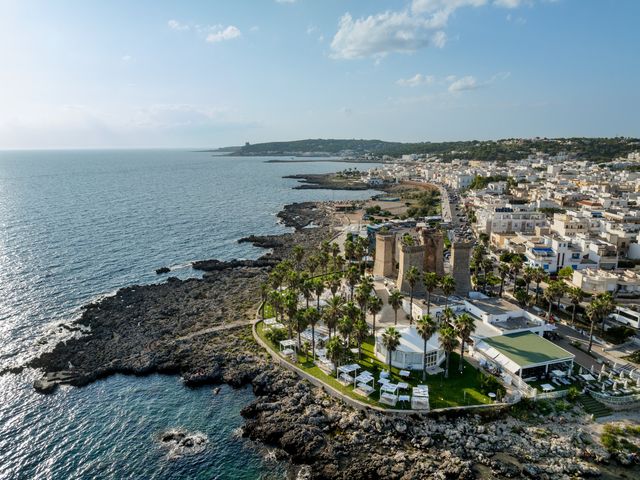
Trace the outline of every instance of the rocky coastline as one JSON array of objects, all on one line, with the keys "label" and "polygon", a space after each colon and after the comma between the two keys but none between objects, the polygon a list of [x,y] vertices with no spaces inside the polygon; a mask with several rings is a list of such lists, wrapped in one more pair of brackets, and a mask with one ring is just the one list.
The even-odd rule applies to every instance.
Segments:
[{"label": "rocky coastline", "polygon": [[344,179],[340,179],[333,174],[296,174],[283,177],[285,178],[296,179],[300,183],[292,188],[302,190],[313,189],[336,190],[343,190],[360,191],[370,189],[370,186],[366,183],[358,181],[356,182],[349,182]]},{"label": "rocky coastline", "polygon": [[[60,344],[25,365],[45,372],[43,391],[52,391],[59,382],[79,386],[116,373],[142,375],[157,373],[180,374],[187,386],[225,383],[237,387],[250,383],[257,398],[241,411],[245,421],[243,437],[277,448],[278,456],[292,464],[291,475],[301,479],[436,478],[586,478],[600,475],[595,462],[609,462],[610,456],[590,435],[584,413],[579,407],[560,413],[554,412],[536,417],[534,423],[518,419],[505,413],[433,418],[427,415],[400,417],[351,408],[276,364],[254,341],[250,326],[260,299],[260,285],[266,278],[273,264],[289,255],[292,245],[299,244],[309,249],[331,236],[331,219],[324,204],[307,203],[288,206],[278,215],[282,222],[296,230],[291,233],[269,236],[250,236],[242,240],[271,250],[257,260],[207,261],[195,262],[194,267],[204,272],[202,279],[181,280],[171,277],[164,283],[122,288],[116,294],[86,306],[80,318],[73,327],[88,333]],[[166,440],[181,445],[183,438]]]}]

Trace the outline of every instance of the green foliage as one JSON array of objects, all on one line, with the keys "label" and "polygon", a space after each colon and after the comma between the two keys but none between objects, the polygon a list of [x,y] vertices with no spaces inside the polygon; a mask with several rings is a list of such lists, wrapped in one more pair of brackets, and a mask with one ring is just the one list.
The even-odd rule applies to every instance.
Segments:
[{"label": "green foliage", "polygon": [[616,326],[610,328],[605,332],[605,336],[608,341],[615,344],[619,344],[624,343],[627,339],[635,334],[635,330],[627,326]]},{"label": "green foliage", "polygon": [[575,402],[578,398],[580,396],[580,392],[578,388],[574,386],[571,386],[568,390],[567,396],[566,398],[571,402]]},{"label": "green foliage", "polygon": [[273,345],[278,345],[280,341],[287,339],[287,333],[286,329],[279,328],[281,329],[275,329],[267,330],[265,336]]},{"label": "green foliage", "polygon": [[608,424],[603,427],[603,432],[601,436],[601,441],[604,447],[611,453],[640,453],[640,448],[638,445],[638,439],[640,439],[640,426],[632,425],[621,426],[612,424]]},{"label": "green foliage", "polygon": [[550,217],[554,215],[552,214],[559,213],[566,213],[566,210],[561,208],[547,207],[543,207],[545,208],[538,208],[537,211],[541,212]]},{"label": "green foliage", "polygon": [[479,388],[482,393],[487,394],[491,392],[495,393],[500,399],[506,394],[506,390],[504,387],[494,376],[485,374],[482,372],[478,372],[478,378]]}]

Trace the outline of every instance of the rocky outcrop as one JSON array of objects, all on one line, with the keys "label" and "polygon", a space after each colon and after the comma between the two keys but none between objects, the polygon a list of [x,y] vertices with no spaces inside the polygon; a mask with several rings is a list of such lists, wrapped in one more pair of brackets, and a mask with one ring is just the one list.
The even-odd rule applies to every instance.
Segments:
[{"label": "rocky outcrop", "polygon": [[163,448],[167,450],[167,458],[172,459],[176,459],[184,456],[197,454],[203,452],[208,442],[207,436],[201,432],[189,432],[183,429],[172,429],[167,431],[163,432],[158,435],[158,441]]},{"label": "rocky outcrop", "polygon": [[422,478],[452,478],[460,479],[483,478],[584,478],[598,475],[598,468],[589,462],[606,460],[608,456],[602,448],[585,441],[583,412],[577,409],[562,415],[540,416],[533,425],[502,414],[465,415],[454,418],[440,416],[435,418],[425,414],[406,416],[397,416],[370,411],[357,411],[328,395],[320,389],[298,379],[293,373],[274,366],[257,375],[252,382],[257,399],[241,411],[246,420],[243,436],[282,449],[294,464],[303,465],[306,478],[323,479],[343,478],[351,480],[375,478],[403,479]]}]

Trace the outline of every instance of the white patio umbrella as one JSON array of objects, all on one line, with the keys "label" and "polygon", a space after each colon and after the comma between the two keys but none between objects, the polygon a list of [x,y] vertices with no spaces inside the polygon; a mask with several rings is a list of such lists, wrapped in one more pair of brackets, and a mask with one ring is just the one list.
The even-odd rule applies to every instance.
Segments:
[{"label": "white patio umbrella", "polygon": [[601,370],[598,376],[598,381],[601,382],[603,378],[603,371]]},{"label": "white patio umbrella", "polygon": [[614,391],[617,391],[618,387],[618,381],[614,381],[613,383],[613,387],[612,387]]},{"label": "white patio umbrella", "polygon": [[606,388],[606,385],[603,383],[602,382],[601,388],[602,392],[604,392]]},{"label": "white patio umbrella", "polygon": [[640,388],[640,375],[637,379],[636,384],[637,387]]},{"label": "white patio umbrella", "polygon": [[621,371],[619,376],[621,380],[622,379],[625,377],[624,371],[625,370]]},{"label": "white patio umbrella", "polygon": [[594,372],[594,365],[592,364],[590,369],[590,373],[593,374]]},{"label": "white patio umbrella", "polygon": [[624,384],[624,388],[627,389],[628,389],[629,385],[629,379],[625,379]]}]

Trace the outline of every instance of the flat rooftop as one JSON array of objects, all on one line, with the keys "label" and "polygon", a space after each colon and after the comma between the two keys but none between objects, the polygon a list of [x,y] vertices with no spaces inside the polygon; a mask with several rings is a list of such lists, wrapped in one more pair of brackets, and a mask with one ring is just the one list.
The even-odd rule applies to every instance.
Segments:
[{"label": "flat rooftop", "polygon": [[535,322],[526,318],[527,317],[518,316],[520,317],[516,317],[510,318],[504,321],[491,322],[493,323],[491,324],[503,330],[517,330],[519,329],[536,327],[540,326],[540,322]]},{"label": "flat rooftop", "polygon": [[542,337],[530,332],[524,332],[520,333],[509,334],[483,339],[484,342],[498,351],[523,368],[574,359],[574,355]]},{"label": "flat rooftop", "polygon": [[510,312],[521,311],[521,308],[503,299],[493,297],[495,298],[475,299],[467,299],[468,302],[476,306],[485,312],[491,315],[502,315]]}]

